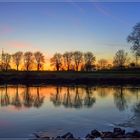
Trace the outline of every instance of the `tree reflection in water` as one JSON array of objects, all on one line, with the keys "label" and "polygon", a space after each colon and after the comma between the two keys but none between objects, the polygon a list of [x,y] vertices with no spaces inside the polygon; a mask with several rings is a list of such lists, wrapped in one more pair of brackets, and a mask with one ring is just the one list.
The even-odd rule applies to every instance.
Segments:
[{"label": "tree reflection in water", "polygon": [[63,101],[63,105],[66,107],[72,107],[71,95],[70,94],[69,87],[67,87],[67,91],[64,95]]},{"label": "tree reflection in water", "polygon": [[137,96],[137,101],[134,105],[132,111],[133,109],[134,114],[131,120],[129,120],[129,124],[137,126],[140,126],[140,104],[139,93],[139,89],[134,90],[138,93],[136,94]]},{"label": "tree reflection in water", "polygon": [[108,88],[102,87],[101,86],[98,90],[98,95],[103,98],[107,96],[108,94]]},{"label": "tree reflection in water", "polygon": [[77,85],[76,87],[75,90],[76,88],[75,95],[73,102],[73,107],[76,108],[81,108],[83,106],[82,103],[82,97],[80,95],[82,94],[79,93],[79,89]]},{"label": "tree reflection in water", "polygon": [[[36,88],[36,94],[32,94],[32,92],[31,92],[29,87],[28,86],[24,87],[24,89],[23,93],[20,93],[19,95],[19,87],[17,84],[15,88],[16,88],[16,92],[14,94],[10,94],[10,91],[8,94],[8,88],[9,88],[6,84],[5,87],[1,87],[1,98],[0,102],[1,100],[1,105],[2,107],[5,106],[11,105],[17,108],[17,109],[21,109],[23,106],[28,108],[30,107],[34,107],[38,108],[41,107],[44,101],[44,96],[41,96],[40,94],[39,87]],[[24,94],[23,95],[23,96],[20,95]]]},{"label": "tree reflection in water", "polygon": [[74,108],[79,109],[83,107],[92,107],[93,103],[94,104],[96,100],[94,96],[93,95],[92,88],[88,87],[85,88],[84,92],[83,91],[84,88],[80,88],[77,86],[73,87],[69,86],[67,87],[66,88],[66,89],[64,93],[62,91],[61,93],[58,86],[56,89],[56,93],[51,94],[51,96],[50,100],[52,101],[55,106],[59,106],[62,105],[67,108]]},{"label": "tree reflection in water", "polygon": [[10,100],[9,96],[7,92],[7,85],[5,85],[5,93],[2,92],[1,95],[1,106],[8,106],[10,104]]},{"label": "tree reflection in water", "polygon": [[37,87],[36,90],[37,91],[36,95],[34,99],[34,107],[38,108],[42,106],[43,102],[45,97],[43,95],[42,97],[40,96],[39,87]]},{"label": "tree reflection in water", "polygon": [[60,90],[59,86],[56,86],[56,93],[52,93],[51,96],[50,100],[52,101],[55,106],[60,106],[62,102],[61,99],[60,94]]},{"label": "tree reflection in water", "polygon": [[[63,106],[67,108],[74,108],[79,109],[85,107],[89,108],[93,106],[96,102],[96,93],[98,98],[103,97],[112,96],[112,94],[114,98],[114,102],[116,106],[116,107],[119,111],[123,111],[128,108],[130,97],[136,95],[137,97],[137,101],[138,99],[138,92],[139,88],[134,88],[116,87],[111,88],[105,87],[84,86],[70,86],[64,87],[60,86],[56,86],[52,88],[43,87],[37,86],[38,87],[20,86],[16,85],[11,87],[6,85],[2,87],[0,87],[1,97],[1,107],[11,105],[17,108],[18,109],[25,107],[29,108],[32,107],[38,108],[41,107],[44,102],[45,96],[49,96],[50,100],[53,104],[55,107]],[[139,112],[137,111],[140,107],[140,103],[139,100],[135,106],[134,112]],[[51,94],[46,94],[46,90],[51,90]],[[45,90],[45,93],[42,93],[43,90]]]},{"label": "tree reflection in water", "polygon": [[93,96],[93,92],[92,88],[87,86],[85,90],[86,90],[86,95],[84,101],[84,105],[88,107],[92,107],[95,102],[96,102],[96,98]]},{"label": "tree reflection in water", "polygon": [[26,86],[26,89],[24,93],[23,100],[24,100],[23,103],[24,101],[24,106],[27,107],[32,107],[33,103],[33,96],[31,94],[28,86]]},{"label": "tree reflection in water", "polygon": [[22,103],[21,105],[21,100],[19,96],[18,88],[18,84],[16,87],[16,91],[15,95],[12,100],[12,103],[10,103],[19,109],[20,107],[21,109]]},{"label": "tree reflection in water", "polygon": [[135,127],[136,129],[139,128],[140,124],[140,105],[139,92],[139,88],[134,88],[136,89],[133,88],[131,88],[129,89],[130,93],[134,94],[135,92],[136,97],[136,101],[132,106],[131,111],[133,112],[132,116],[128,118],[125,122],[118,124],[116,125],[123,127]]},{"label": "tree reflection in water", "polygon": [[121,111],[123,111],[128,107],[126,98],[125,97],[125,92],[123,91],[123,87],[121,86],[120,88],[116,88],[116,90],[114,94],[114,102],[117,108]]},{"label": "tree reflection in water", "polygon": [[19,96],[19,87],[20,86],[16,85],[16,92],[13,97],[12,96],[10,101],[10,96],[11,96],[13,95],[9,93],[8,95],[8,90],[7,90],[8,88],[6,84],[6,86],[0,89],[1,91],[1,106],[5,106],[12,105],[19,109],[23,107],[22,106],[26,107],[30,108],[28,107],[33,107],[33,106],[37,108],[38,108],[43,104],[44,100],[44,96],[40,96],[39,87],[36,88],[36,94],[32,94],[29,87],[27,86],[24,88],[23,97],[22,99],[21,94]]}]

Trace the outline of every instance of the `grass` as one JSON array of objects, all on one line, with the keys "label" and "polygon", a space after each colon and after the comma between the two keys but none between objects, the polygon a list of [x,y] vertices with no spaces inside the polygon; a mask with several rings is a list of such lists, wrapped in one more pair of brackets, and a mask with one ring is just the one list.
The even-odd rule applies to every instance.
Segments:
[{"label": "grass", "polygon": [[28,83],[32,84],[37,83],[50,83],[55,84],[55,83],[59,84],[64,83],[74,83],[78,84],[82,83],[86,84],[101,83],[120,83],[139,84],[140,82],[140,70],[101,70],[103,71],[84,72],[64,71],[58,71],[60,72],[54,71],[38,71],[40,72],[34,71],[27,72],[25,71],[4,71],[0,71],[0,82],[1,84],[6,83],[24,83],[24,84]]}]

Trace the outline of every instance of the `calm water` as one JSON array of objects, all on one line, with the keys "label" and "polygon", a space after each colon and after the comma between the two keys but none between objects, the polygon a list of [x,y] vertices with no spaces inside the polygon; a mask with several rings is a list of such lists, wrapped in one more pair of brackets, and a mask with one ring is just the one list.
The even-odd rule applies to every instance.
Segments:
[{"label": "calm water", "polygon": [[21,85],[15,86],[8,85],[0,86],[0,137],[30,137],[33,132],[39,131],[43,131],[50,136],[54,136],[63,134],[68,131],[72,132],[75,136],[79,136],[83,137],[91,130],[95,128],[99,130],[112,130],[116,126],[122,127],[128,130],[140,129],[140,87],[133,87],[129,86],[125,87],[115,86],[117,87],[111,86],[61,86],[40,86],[30,87]]}]

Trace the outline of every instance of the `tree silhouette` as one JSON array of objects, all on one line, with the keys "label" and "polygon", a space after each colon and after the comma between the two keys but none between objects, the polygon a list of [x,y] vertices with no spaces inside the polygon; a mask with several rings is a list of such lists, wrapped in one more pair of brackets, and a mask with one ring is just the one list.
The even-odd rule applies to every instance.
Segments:
[{"label": "tree silhouette", "polygon": [[40,52],[38,51],[39,52],[35,52],[34,55],[37,66],[37,71],[41,70],[39,69],[42,68],[45,61],[44,55]]},{"label": "tree silhouette", "polygon": [[66,52],[63,54],[64,64],[69,72],[70,69],[70,65],[71,67],[73,57],[73,53],[71,52]]},{"label": "tree silhouette", "polygon": [[59,53],[55,53],[54,55],[50,60],[51,66],[52,66],[58,71],[59,71],[62,65],[62,55]]},{"label": "tree silhouette", "polygon": [[3,53],[2,56],[2,69],[6,70],[7,71],[10,67],[11,55],[7,53]]},{"label": "tree silhouette", "polygon": [[75,51],[73,54],[73,58],[75,66],[75,70],[78,71],[79,69],[80,64],[83,62],[83,56],[82,52],[78,51]]},{"label": "tree silhouette", "polygon": [[107,63],[108,63],[106,59],[100,59],[98,62],[99,69],[105,69],[107,65]]},{"label": "tree silhouette", "polygon": [[20,52],[17,52],[12,55],[13,61],[16,66],[17,72],[19,68],[19,66],[21,63],[22,58],[23,54],[23,53],[19,51]]},{"label": "tree silhouette", "polygon": [[136,59],[136,66],[138,63],[138,57],[140,57],[140,23],[138,23],[133,27],[133,31],[132,32],[127,38],[128,43],[131,43],[132,44],[131,48],[135,55]]},{"label": "tree silhouette", "polygon": [[123,50],[118,50],[115,55],[114,58],[113,62],[114,66],[122,69],[126,64],[128,61],[127,53]]},{"label": "tree silhouette", "polygon": [[92,67],[95,61],[95,57],[92,52],[87,52],[85,53],[84,54],[84,59],[85,67],[86,71],[91,71],[92,69]]},{"label": "tree silhouette", "polygon": [[33,53],[31,52],[27,52],[25,53],[24,54],[24,64],[26,71],[30,71],[28,70],[31,69],[31,65],[33,64]]}]

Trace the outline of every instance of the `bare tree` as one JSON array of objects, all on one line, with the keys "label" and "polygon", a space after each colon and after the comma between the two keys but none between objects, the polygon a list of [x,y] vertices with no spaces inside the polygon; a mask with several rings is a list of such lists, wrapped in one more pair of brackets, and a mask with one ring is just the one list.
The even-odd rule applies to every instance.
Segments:
[{"label": "bare tree", "polygon": [[39,71],[41,67],[42,69],[43,65],[43,64],[45,61],[44,55],[40,52],[38,51],[39,52],[35,52],[34,55],[37,66],[37,70]]},{"label": "bare tree", "polygon": [[11,55],[7,53],[3,53],[2,56],[2,69],[6,70],[7,71],[10,67]]},{"label": "bare tree", "polygon": [[136,59],[136,66],[138,63],[138,57],[140,57],[140,23],[138,23],[133,27],[133,31],[132,32],[127,38],[128,43],[131,43],[132,44],[131,48],[135,55]]},{"label": "bare tree", "polygon": [[63,54],[64,64],[67,68],[68,72],[70,69],[70,65],[71,67],[73,55],[72,52],[66,52]]},{"label": "bare tree", "polygon": [[123,68],[126,64],[128,60],[128,55],[127,57],[128,54],[123,50],[118,50],[115,55],[114,60],[113,62],[114,66],[121,68]]},{"label": "bare tree", "polygon": [[108,63],[106,59],[100,59],[98,62],[99,68],[101,69],[105,69]]},{"label": "bare tree", "polygon": [[54,66],[57,71],[59,71],[62,65],[62,55],[59,53],[55,53],[54,55],[50,60],[51,66]]},{"label": "bare tree", "polygon": [[30,69],[33,62],[33,53],[31,52],[25,52],[24,55],[24,65],[26,70],[29,71],[29,69]]},{"label": "bare tree", "polygon": [[83,60],[83,56],[82,52],[78,51],[75,51],[73,54],[73,58],[75,66],[75,70],[78,71],[79,69],[79,67]]},{"label": "bare tree", "polygon": [[20,52],[17,52],[12,55],[13,61],[15,63],[17,71],[18,71],[19,67],[20,64],[22,59],[23,53],[19,51]]},{"label": "bare tree", "polygon": [[89,71],[91,70],[93,65],[95,61],[95,57],[92,52],[86,52],[84,55],[85,68],[88,72]]}]

